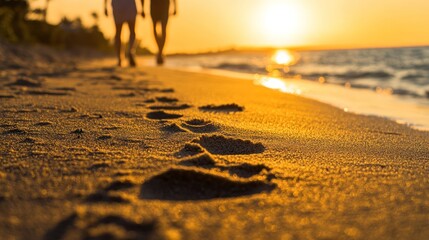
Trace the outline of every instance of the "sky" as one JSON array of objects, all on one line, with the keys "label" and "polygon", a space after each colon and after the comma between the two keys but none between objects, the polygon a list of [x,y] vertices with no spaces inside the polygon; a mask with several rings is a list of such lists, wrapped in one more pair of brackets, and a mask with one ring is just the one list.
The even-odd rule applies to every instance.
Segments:
[{"label": "sky", "polygon": [[[166,49],[167,53],[190,52],[199,52],[226,49],[234,47],[293,47],[316,48],[355,48],[378,47],[429,45],[429,0],[289,0],[177,0],[178,6],[178,15],[170,18],[169,25],[169,32]],[[87,25],[95,23],[91,16],[91,12],[97,12],[100,16],[100,27],[109,38],[113,38],[114,30],[113,17],[104,17],[103,10],[104,0],[51,0],[50,8],[48,14],[48,21],[52,23],[58,23],[62,16],[74,18],[80,16]],[[141,45],[155,51],[155,42],[152,34],[150,17],[143,19],[139,16],[137,24],[137,37]],[[32,0],[32,5],[36,7],[44,4],[45,0]],[[146,0],[145,12],[148,14],[150,0]],[[140,0],[136,0],[140,12]],[[124,40],[128,33],[124,32]]]}]

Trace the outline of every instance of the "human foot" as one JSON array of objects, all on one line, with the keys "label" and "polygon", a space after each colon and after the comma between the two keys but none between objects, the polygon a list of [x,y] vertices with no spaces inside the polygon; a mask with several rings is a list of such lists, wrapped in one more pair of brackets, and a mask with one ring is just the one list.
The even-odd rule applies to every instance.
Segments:
[{"label": "human foot", "polygon": [[129,60],[129,65],[132,67],[136,67],[136,63],[135,60],[134,55],[130,53],[128,56]]},{"label": "human foot", "polygon": [[157,65],[163,65],[164,63],[164,59],[162,55],[163,54],[158,54],[157,57]]}]

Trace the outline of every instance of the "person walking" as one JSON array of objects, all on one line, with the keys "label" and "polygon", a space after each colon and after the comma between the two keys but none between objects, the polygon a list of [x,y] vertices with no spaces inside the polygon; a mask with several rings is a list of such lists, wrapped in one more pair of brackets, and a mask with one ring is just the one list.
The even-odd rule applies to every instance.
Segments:
[{"label": "person walking", "polygon": [[[116,30],[115,35],[115,48],[118,61],[117,65],[120,66],[122,65],[122,45],[121,38],[122,28],[125,22],[127,23],[130,32],[128,46],[126,54],[128,58],[130,66],[135,67],[136,65],[134,54],[134,44],[136,35],[135,32],[135,28],[137,13],[137,9],[136,5],[135,0],[111,0],[111,3]],[[106,16],[108,16],[107,1],[109,0],[104,0],[104,11]]]},{"label": "person walking", "polygon": [[[166,40],[167,34],[167,25],[170,13],[170,0],[151,0],[150,5],[150,14],[152,19],[154,36],[158,47],[158,52],[157,56],[156,61],[158,65],[162,65],[164,63],[164,59],[163,52]],[[171,0],[173,7],[172,15],[177,15],[177,7],[176,0]],[[143,8],[142,15],[145,18],[144,5],[144,0],[141,0]]]}]

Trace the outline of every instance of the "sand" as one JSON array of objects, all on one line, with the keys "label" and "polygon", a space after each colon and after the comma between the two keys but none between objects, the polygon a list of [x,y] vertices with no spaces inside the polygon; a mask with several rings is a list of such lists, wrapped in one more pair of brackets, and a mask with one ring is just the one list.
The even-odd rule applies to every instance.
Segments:
[{"label": "sand", "polygon": [[381,118],[355,115],[319,102],[253,85],[252,81],[152,67],[126,68],[110,68],[115,64],[112,59],[100,59],[59,67],[52,63],[35,67],[3,68],[0,85],[0,230],[1,239],[429,239],[429,133],[417,131]]}]

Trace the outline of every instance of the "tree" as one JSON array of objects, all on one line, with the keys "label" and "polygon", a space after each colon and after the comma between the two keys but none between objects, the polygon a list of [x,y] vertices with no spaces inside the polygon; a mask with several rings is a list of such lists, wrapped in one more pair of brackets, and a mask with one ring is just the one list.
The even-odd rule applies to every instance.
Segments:
[{"label": "tree", "polygon": [[29,5],[28,0],[0,0],[0,8],[7,8],[11,9],[15,11],[28,11],[29,7]]},{"label": "tree", "polygon": [[0,0],[0,36],[8,40],[13,42],[21,40],[26,40],[30,39],[27,27],[25,23],[27,14],[29,11],[29,5],[28,0]]}]

